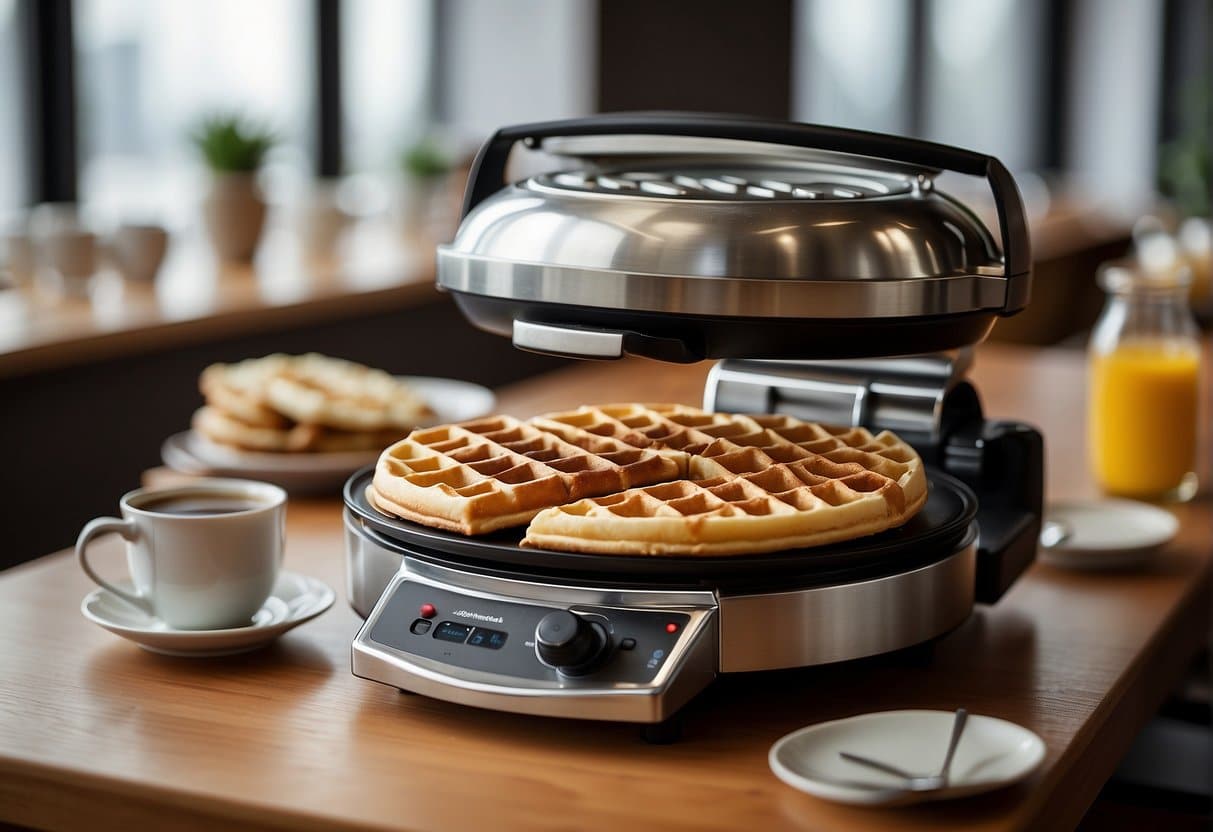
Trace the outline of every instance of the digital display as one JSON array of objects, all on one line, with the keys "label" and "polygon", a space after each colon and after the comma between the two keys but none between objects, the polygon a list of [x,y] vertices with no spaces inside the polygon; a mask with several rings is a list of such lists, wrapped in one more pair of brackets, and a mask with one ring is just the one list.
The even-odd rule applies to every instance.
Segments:
[{"label": "digital display", "polygon": [[442,621],[435,629],[433,637],[437,639],[461,643],[466,640],[472,628],[468,626],[448,621]]},{"label": "digital display", "polygon": [[480,627],[474,629],[467,643],[471,645],[492,649],[499,649],[505,644],[508,634],[504,632]]}]

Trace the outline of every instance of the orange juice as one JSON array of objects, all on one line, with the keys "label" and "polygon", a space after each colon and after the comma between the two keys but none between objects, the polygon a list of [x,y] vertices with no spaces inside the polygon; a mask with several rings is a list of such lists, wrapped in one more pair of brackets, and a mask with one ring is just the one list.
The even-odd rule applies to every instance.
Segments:
[{"label": "orange juice", "polygon": [[1107,353],[1091,355],[1091,366],[1088,421],[1090,452],[1096,478],[1106,492],[1140,499],[1163,496],[1179,487],[1196,466],[1200,361],[1199,351],[1190,344],[1161,340],[1131,340],[1120,343]]}]

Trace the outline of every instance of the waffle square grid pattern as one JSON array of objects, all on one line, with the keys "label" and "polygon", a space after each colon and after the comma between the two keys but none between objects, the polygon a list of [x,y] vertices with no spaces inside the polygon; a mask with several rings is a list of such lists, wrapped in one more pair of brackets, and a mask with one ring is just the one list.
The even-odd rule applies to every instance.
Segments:
[{"label": "waffle square grid pattern", "polygon": [[927,487],[921,460],[912,449],[889,431],[875,436],[863,428],[829,428],[784,416],[711,413],[681,405],[622,404],[584,407],[523,422],[504,416],[419,431],[383,452],[368,497],[384,513],[472,535],[531,522],[522,545],[548,549],[628,555],[726,555],[769,552],[848,540],[903,524],[925,503]]},{"label": "waffle square grid pattern", "polygon": [[585,434],[568,440],[508,416],[496,416],[470,422],[415,431],[410,436],[388,448],[380,458],[373,482],[372,504],[389,514],[465,534],[479,534],[526,523],[541,509],[574,501],[586,496],[610,494],[636,486],[670,480],[686,474],[685,455],[680,459],[607,437]]}]

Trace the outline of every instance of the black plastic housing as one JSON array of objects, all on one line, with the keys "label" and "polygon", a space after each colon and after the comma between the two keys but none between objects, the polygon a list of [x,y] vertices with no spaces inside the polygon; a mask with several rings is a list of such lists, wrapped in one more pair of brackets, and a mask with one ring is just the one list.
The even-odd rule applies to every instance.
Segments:
[{"label": "black plastic housing", "polygon": [[940,451],[940,461],[946,470],[973,488],[979,500],[978,523],[980,529],[975,600],[984,603],[996,602],[1035,560],[1043,513],[1044,467],[1043,437],[1035,428],[1018,422],[973,420],[953,430]]},{"label": "black plastic housing", "polygon": [[982,341],[998,319],[993,311],[881,320],[877,327],[871,319],[816,319],[810,320],[662,314],[586,307],[546,302],[530,302],[452,291],[451,295],[468,320],[486,331],[510,337],[514,320],[623,332],[625,353],[676,363],[692,363],[706,359],[737,357],[767,359],[888,357],[956,349]]}]

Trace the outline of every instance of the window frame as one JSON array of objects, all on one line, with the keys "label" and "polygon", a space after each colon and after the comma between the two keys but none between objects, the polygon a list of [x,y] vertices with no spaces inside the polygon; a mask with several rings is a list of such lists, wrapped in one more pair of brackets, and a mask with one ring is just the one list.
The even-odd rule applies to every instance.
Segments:
[{"label": "window frame", "polygon": [[[22,107],[25,118],[25,167],[29,171],[24,203],[29,206],[44,202],[72,202],[78,199],[80,176],[75,46],[73,36],[74,0],[17,0],[18,24],[22,33]],[[341,0],[312,0],[314,26],[311,58],[314,67],[310,95],[314,124],[311,158],[314,174],[320,178],[336,178],[345,172],[343,138],[346,125],[342,96]],[[1048,63],[1042,93],[1043,167],[1054,170],[1062,167],[1068,112],[1067,95],[1071,42],[1077,21],[1073,0],[1052,0],[1046,28],[1044,51]],[[931,0],[912,0],[911,26],[908,35],[911,51],[907,122],[911,135],[921,131],[925,96],[923,39]],[[1177,72],[1173,61],[1167,61],[1160,75],[1158,140],[1164,141],[1176,131],[1175,91],[1169,87]],[[1186,0],[1166,0],[1167,24],[1163,28],[1163,56],[1175,55],[1185,32],[1178,22]],[[441,115],[444,85],[436,50],[431,59],[429,111]],[[435,3],[433,21],[436,46],[442,42],[445,18],[441,3]]]}]

